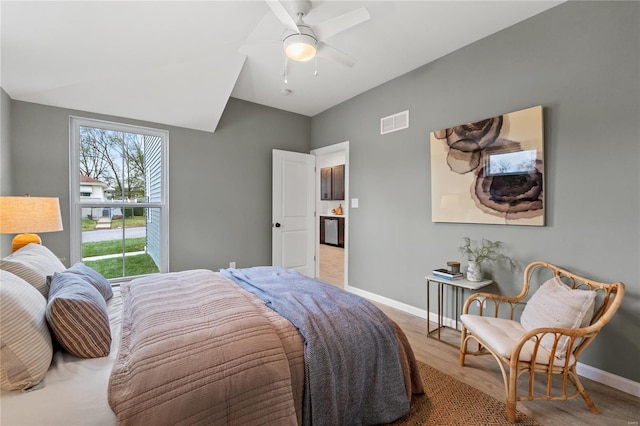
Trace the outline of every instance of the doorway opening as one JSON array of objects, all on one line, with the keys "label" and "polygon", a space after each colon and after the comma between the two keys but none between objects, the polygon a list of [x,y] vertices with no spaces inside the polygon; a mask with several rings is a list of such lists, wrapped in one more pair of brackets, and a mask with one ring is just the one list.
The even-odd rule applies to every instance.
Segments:
[{"label": "doorway opening", "polygon": [[[310,151],[316,158],[316,253],[316,278],[345,290],[348,286],[348,234],[349,212],[348,203],[349,195],[349,141],[332,145]],[[339,183],[338,188],[334,185],[333,191],[326,189],[332,185],[327,183],[328,168],[333,170],[333,175]]]}]

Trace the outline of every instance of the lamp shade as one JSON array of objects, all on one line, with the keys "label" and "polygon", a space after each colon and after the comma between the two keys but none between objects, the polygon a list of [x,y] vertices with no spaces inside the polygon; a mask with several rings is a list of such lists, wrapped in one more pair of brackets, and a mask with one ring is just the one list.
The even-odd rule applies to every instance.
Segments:
[{"label": "lamp shade", "polygon": [[0,199],[0,233],[6,234],[39,233],[59,231],[63,230],[59,201],[58,197],[2,196]]}]

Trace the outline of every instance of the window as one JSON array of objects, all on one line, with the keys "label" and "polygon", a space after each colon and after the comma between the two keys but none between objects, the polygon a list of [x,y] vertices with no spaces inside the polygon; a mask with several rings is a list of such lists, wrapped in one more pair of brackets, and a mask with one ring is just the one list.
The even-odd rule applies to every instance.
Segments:
[{"label": "window", "polygon": [[70,117],[71,166],[70,189],[71,215],[71,264],[80,261],[95,269],[112,281],[121,281],[136,276],[168,271],[168,131],[75,117]]}]

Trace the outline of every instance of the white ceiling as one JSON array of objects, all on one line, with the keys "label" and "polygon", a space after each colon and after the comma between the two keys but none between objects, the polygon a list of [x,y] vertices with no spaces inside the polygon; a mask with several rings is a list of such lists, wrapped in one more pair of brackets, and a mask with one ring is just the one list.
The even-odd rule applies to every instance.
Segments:
[{"label": "white ceiling", "polygon": [[[315,1],[305,21],[311,25],[361,7],[367,7],[371,20],[329,38],[327,43],[359,61],[352,69],[323,58],[318,59],[318,76],[314,76],[314,61],[303,63],[288,62],[288,85],[283,82],[284,56],[281,44],[261,41],[281,39],[283,27],[264,1],[105,1],[4,1],[0,1],[0,85],[12,99],[149,121],[207,131],[214,131],[230,96],[300,114],[312,116],[398,76],[561,3],[552,1]],[[293,92],[286,97],[279,92],[286,87]]]}]

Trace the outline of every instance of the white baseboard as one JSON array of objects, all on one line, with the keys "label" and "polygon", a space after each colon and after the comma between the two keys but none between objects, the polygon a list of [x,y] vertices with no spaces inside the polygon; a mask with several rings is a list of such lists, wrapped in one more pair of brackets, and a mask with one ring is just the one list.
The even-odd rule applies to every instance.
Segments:
[{"label": "white baseboard", "polygon": [[[382,296],[352,286],[348,286],[344,289],[347,291],[355,294],[372,301],[378,302],[397,309],[411,314],[419,317],[425,319],[427,318],[427,311],[422,309],[417,308],[407,304]],[[436,314],[430,314],[435,318],[436,318]]]},{"label": "white baseboard", "polygon": [[[576,369],[578,375],[619,390],[640,398],[640,383],[631,380],[579,362]],[[416,316],[426,319],[428,313],[430,321],[437,322],[437,314],[426,311],[404,303],[351,286],[347,286],[345,289],[350,292],[365,298],[391,307]],[[454,327],[455,321],[450,318],[443,318],[444,326]]]},{"label": "white baseboard", "polygon": [[640,398],[640,383],[631,380],[596,368],[582,363],[578,362],[576,366],[576,372],[581,376],[603,384]]}]

